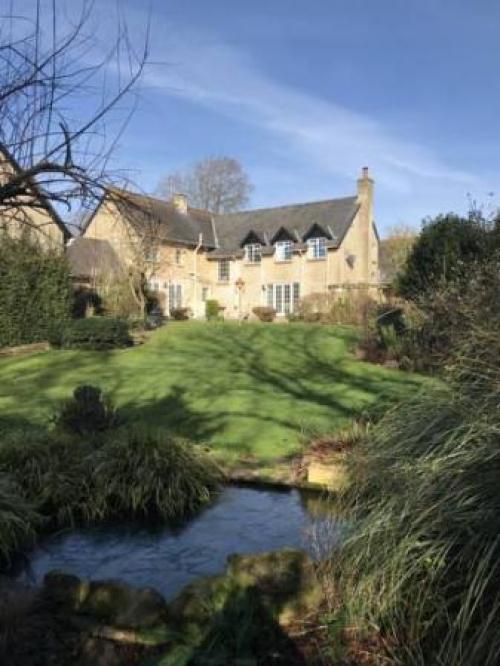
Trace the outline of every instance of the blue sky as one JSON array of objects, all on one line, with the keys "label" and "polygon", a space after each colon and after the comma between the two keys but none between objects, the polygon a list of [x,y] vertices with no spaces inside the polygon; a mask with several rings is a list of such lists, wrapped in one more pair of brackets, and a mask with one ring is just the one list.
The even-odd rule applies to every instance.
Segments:
[{"label": "blue sky", "polygon": [[[424,216],[452,210],[466,211],[469,195],[486,206],[497,200],[500,171],[500,3],[496,0],[253,0],[152,0],[151,59],[157,63],[148,68],[141,85],[139,106],[114,156],[115,166],[130,170],[132,178],[143,190],[152,192],[161,176],[210,154],[225,154],[239,158],[255,184],[252,206],[265,206],[350,195],[361,167],[368,164],[376,183],[376,219],[382,232],[401,222],[417,227]],[[147,18],[148,3],[142,0],[120,0],[138,43]],[[99,0],[104,26],[110,21],[110,0]]]}]

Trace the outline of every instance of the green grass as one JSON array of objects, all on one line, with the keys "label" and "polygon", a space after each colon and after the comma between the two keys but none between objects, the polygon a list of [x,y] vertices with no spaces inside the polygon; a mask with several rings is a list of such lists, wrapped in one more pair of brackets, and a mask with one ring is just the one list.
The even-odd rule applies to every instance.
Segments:
[{"label": "green grass", "polygon": [[421,377],[357,361],[350,351],[356,339],[355,329],[301,324],[279,325],[179,322],[156,332],[146,344],[130,349],[105,352],[63,351],[59,350],[0,360],[0,413],[3,419],[46,424],[63,399],[70,397],[75,386],[82,383],[98,384],[128,419],[167,428],[175,435],[210,444],[228,463],[242,456],[270,459],[291,454],[299,448],[303,433],[333,431],[345,425],[363,410],[382,407],[418,390],[424,381]]}]

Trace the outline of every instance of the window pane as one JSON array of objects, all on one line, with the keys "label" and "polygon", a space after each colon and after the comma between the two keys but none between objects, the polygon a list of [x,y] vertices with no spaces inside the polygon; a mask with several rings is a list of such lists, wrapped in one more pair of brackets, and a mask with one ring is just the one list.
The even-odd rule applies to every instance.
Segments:
[{"label": "window pane", "polygon": [[230,264],[228,258],[220,260],[218,265],[219,271],[219,275],[218,277],[219,281],[225,282],[229,281],[230,273]]},{"label": "window pane", "polygon": [[278,314],[282,314],[283,312],[283,298],[282,285],[276,285],[275,288],[275,295],[276,303],[275,308]]},{"label": "window pane", "polygon": [[292,249],[293,243],[290,241],[279,241],[275,243],[276,253],[276,261],[287,261],[291,260],[292,256]]},{"label": "window pane", "polygon": [[294,311],[297,308],[300,297],[300,283],[294,283],[293,286],[293,307]]},{"label": "window pane", "polygon": [[307,240],[308,246],[308,253],[309,257],[317,259],[326,257],[326,239],[323,237],[319,237]]},{"label": "window pane", "polygon": [[259,263],[261,259],[261,244],[247,244],[245,247],[245,260],[250,263]]},{"label": "window pane", "polygon": [[273,292],[273,285],[268,283],[267,288],[267,303],[268,307],[273,307],[274,305]]},{"label": "window pane", "polygon": [[286,314],[290,313],[291,309],[291,284],[287,284],[283,286],[284,292],[284,313]]}]

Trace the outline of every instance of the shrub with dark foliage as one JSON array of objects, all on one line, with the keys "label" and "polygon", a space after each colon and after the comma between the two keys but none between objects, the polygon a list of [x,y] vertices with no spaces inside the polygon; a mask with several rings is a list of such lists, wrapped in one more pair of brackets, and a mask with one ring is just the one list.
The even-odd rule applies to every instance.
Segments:
[{"label": "shrub with dark foliage", "polygon": [[110,400],[103,397],[101,389],[97,387],[88,385],[81,385],[74,390],[73,397],[64,403],[59,413],[54,420],[55,425],[59,428],[68,432],[80,435],[96,435],[118,425],[118,418]]},{"label": "shrub with dark foliage", "polygon": [[421,233],[416,241],[398,278],[396,288],[399,295],[411,299],[416,299],[437,289],[442,289],[446,283],[467,281],[470,269],[475,263],[481,262],[491,257],[499,246],[498,222],[492,223],[482,218],[480,214],[472,213],[469,217],[463,218],[453,214],[441,215],[425,223]]},{"label": "shrub with dark foliage", "polygon": [[61,339],[61,346],[70,349],[99,350],[107,350],[126,347],[132,345],[132,340],[130,336],[127,322],[119,319],[100,317],[90,317],[90,318],[74,320],[65,326],[62,332]]},{"label": "shrub with dark foliage", "polygon": [[0,233],[0,347],[18,345],[47,340],[50,332],[55,327],[60,327],[69,319],[72,299],[68,265],[62,252],[43,249],[39,244],[23,239],[12,239]]}]

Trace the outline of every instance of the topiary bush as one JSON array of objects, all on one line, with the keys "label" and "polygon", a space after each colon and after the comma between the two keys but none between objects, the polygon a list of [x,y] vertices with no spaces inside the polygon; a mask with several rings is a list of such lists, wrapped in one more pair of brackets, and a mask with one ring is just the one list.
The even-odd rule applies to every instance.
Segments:
[{"label": "topiary bush", "polygon": [[170,520],[175,520],[191,514],[209,501],[222,479],[222,474],[213,459],[189,443],[172,438],[169,434],[158,430],[148,430],[142,426],[117,430],[93,456],[93,466],[94,500],[108,517],[135,516],[147,516]]},{"label": "topiary bush", "polygon": [[127,322],[123,320],[103,317],[91,317],[84,319],[77,319],[67,324],[62,331],[61,340],[61,347],[71,349],[96,350],[107,350],[117,348],[123,348],[132,345],[133,342],[130,336]]},{"label": "topiary bush", "polygon": [[260,321],[265,322],[273,322],[276,316],[276,310],[271,307],[267,306],[257,306],[259,307],[254,307],[252,311]]},{"label": "topiary bush", "polygon": [[207,321],[212,321],[217,320],[221,318],[220,311],[220,306],[218,300],[207,300],[205,304],[205,312]]},{"label": "topiary bush", "polygon": [[118,417],[110,400],[103,397],[101,389],[90,385],[83,385],[75,388],[72,398],[65,402],[54,419],[55,426],[72,434],[96,436],[118,425]]},{"label": "topiary bush", "polygon": [[69,320],[72,302],[71,284],[67,262],[62,252],[44,249],[37,243],[21,239],[13,239],[4,234],[0,234],[0,347],[20,345],[48,339],[49,332]]}]

